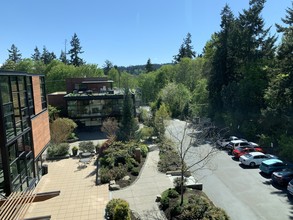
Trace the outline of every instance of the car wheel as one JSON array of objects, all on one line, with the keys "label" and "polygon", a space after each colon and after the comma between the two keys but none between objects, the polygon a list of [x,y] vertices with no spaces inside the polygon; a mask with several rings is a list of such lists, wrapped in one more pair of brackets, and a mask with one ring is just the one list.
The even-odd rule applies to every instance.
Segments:
[{"label": "car wheel", "polygon": [[251,162],[250,165],[251,167],[255,167],[256,163],[255,165],[255,162]]}]

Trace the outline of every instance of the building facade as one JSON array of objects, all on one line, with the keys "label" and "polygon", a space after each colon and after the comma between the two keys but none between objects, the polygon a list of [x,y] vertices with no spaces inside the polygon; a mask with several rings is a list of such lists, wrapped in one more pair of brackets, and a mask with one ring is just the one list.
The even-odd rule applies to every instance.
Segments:
[{"label": "building facade", "polygon": [[47,100],[45,90],[45,82],[44,75],[31,74],[20,72],[0,71],[0,157],[0,193],[8,195],[12,192],[19,191],[23,191],[29,188],[33,188],[41,178],[42,174],[43,163],[42,156],[50,141],[49,117],[47,107]]},{"label": "building facade", "polygon": [[[66,94],[61,92],[53,93],[48,95],[48,100],[49,104],[60,109],[66,109],[67,118],[68,117],[72,119],[77,123],[79,128],[93,128],[100,127],[105,119],[110,117],[114,117],[119,121],[122,117],[124,97],[124,90],[120,89],[113,89],[113,81],[109,80],[105,77],[97,77],[93,78],[70,78],[66,80]],[[132,92],[130,94],[133,106],[133,112],[135,115],[135,96]]]}]

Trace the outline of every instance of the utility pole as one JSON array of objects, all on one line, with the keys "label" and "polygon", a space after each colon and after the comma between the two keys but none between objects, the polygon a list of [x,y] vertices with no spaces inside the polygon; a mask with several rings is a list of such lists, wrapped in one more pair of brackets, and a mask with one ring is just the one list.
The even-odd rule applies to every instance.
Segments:
[{"label": "utility pole", "polygon": [[67,64],[67,53],[66,49],[67,43],[67,39],[65,39],[65,53],[64,51],[65,55],[65,60]]}]

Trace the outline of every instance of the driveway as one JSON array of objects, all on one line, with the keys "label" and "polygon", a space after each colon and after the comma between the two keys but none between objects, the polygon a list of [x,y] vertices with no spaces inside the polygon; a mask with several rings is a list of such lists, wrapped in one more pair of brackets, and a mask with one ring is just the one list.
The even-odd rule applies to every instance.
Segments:
[{"label": "driveway", "polygon": [[[293,218],[292,204],[286,193],[286,189],[278,189],[271,185],[270,178],[261,176],[258,168],[253,169],[245,168],[239,165],[239,162],[234,160],[224,151],[218,151],[210,160],[206,165],[204,169],[197,170],[198,166],[194,166],[191,170],[193,175],[199,182],[203,183],[203,190],[214,203],[217,206],[223,208],[232,219],[242,220],[261,220],[259,219],[270,220],[280,219],[284,220]],[[185,122],[172,120],[167,130],[181,137]],[[189,153],[185,162],[190,165],[200,158],[200,154],[194,153]],[[210,149],[212,147],[208,144],[198,146],[199,152],[202,152]],[[189,143],[190,136],[186,136],[184,143]]]}]

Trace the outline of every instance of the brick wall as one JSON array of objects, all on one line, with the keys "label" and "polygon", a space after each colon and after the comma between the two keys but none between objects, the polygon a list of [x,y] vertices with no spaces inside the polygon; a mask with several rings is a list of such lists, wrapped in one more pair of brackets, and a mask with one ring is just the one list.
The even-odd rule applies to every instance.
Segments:
[{"label": "brick wall", "polygon": [[50,141],[50,137],[49,118],[48,111],[44,111],[44,112],[38,115],[32,119],[32,137],[34,145],[35,158],[40,153],[49,142]]},{"label": "brick wall", "polygon": [[34,100],[35,114],[37,114],[41,112],[42,110],[41,93],[40,83],[40,79],[39,76],[32,76],[33,96]]}]

